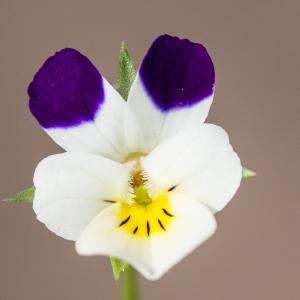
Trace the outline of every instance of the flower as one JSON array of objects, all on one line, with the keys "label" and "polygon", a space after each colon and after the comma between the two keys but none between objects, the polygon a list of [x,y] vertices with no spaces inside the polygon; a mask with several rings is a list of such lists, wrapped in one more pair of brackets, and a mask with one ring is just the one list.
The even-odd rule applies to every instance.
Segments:
[{"label": "flower", "polygon": [[76,50],[68,48],[60,51],[46,61],[37,73],[29,87],[30,110],[50,137],[67,152],[44,158],[35,169],[34,182],[36,189],[33,207],[38,219],[56,234],[66,239],[76,241],[76,251],[82,255],[110,255],[124,260],[132,265],[148,279],[157,279],[214,233],[216,226],[214,214],[222,209],[231,199],[240,185],[242,170],[240,160],[230,145],[228,135],[220,126],[204,123],[213,100],[215,77],[213,63],[206,49],[201,45],[185,39],[163,35],[154,41],[143,60],[131,88],[127,103],[102,76],[89,59]]}]

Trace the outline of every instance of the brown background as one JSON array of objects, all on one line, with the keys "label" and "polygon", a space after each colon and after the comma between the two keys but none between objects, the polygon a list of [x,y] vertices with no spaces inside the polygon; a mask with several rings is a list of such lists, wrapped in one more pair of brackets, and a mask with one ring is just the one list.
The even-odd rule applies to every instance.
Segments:
[{"label": "brown background", "polygon": [[[9,1],[0,0],[0,31],[1,35],[0,76],[1,183],[0,194],[1,199],[30,185],[34,168],[40,159],[50,154],[61,151],[38,126],[28,111],[26,88],[36,70],[47,57],[57,50],[67,46],[77,48],[90,57],[106,77],[113,83],[116,78],[116,65],[120,41],[125,40],[134,59],[138,64],[152,40],[161,33],[169,33],[201,42],[207,46],[214,60],[217,74],[217,81],[215,101],[208,120],[223,126],[230,134],[232,143],[239,154],[244,165],[257,171],[258,176],[254,179],[245,180],[235,198],[217,217],[219,228],[214,236],[159,281],[151,282],[141,279],[142,299],[269,300],[300,300],[299,287],[299,227],[300,223],[299,174],[299,115],[300,111],[299,74],[299,22],[300,6],[298,1],[232,1],[153,0],[143,1],[53,1]],[[117,285],[113,282],[108,259],[104,257],[80,257],[75,253],[73,244],[55,236],[36,220],[30,205],[12,205],[0,202],[0,300],[42,300],[117,299]]]}]

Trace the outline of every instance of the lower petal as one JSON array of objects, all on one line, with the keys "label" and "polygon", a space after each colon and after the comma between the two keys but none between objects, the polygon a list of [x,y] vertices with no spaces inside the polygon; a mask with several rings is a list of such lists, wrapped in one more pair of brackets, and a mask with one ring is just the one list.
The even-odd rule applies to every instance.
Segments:
[{"label": "lower petal", "polygon": [[209,209],[200,203],[183,195],[177,193],[173,193],[170,198],[170,209],[173,213],[166,212],[172,221],[164,230],[145,236],[134,235],[134,232],[129,232],[120,226],[120,216],[121,204],[117,204],[113,205],[99,213],[85,229],[79,238],[76,243],[76,248],[79,254],[84,255],[107,255],[117,257],[126,261],[132,265],[147,278],[151,280],[158,279],[172,267],[212,235],[216,227],[216,223],[214,218]]}]

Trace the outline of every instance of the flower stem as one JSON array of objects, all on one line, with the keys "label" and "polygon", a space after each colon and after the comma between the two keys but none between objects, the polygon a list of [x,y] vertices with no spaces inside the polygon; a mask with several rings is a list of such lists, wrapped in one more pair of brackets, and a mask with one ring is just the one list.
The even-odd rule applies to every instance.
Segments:
[{"label": "flower stem", "polygon": [[121,280],[121,299],[124,300],[138,300],[138,289],[137,274],[135,270],[130,266],[129,266],[122,275]]}]

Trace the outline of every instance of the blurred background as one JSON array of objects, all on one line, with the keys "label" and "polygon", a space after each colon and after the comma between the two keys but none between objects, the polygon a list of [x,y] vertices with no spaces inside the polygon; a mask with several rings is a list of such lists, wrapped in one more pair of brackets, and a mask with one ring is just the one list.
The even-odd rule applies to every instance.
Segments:
[{"label": "blurred background", "polygon": [[[151,282],[141,278],[142,300],[158,299],[253,300],[300,300],[299,289],[300,249],[299,231],[300,221],[299,176],[300,125],[299,58],[300,51],[299,32],[300,1],[261,0],[241,1],[190,0],[180,1],[167,0],[137,1],[72,1],[62,0],[42,1],[0,0],[0,110],[1,114],[0,123],[1,144],[0,151],[0,198],[2,199],[31,185],[33,172],[38,162],[44,157],[61,151],[40,128],[28,110],[26,89],[34,74],[45,59],[56,51],[67,46],[76,48],[88,56],[111,83],[116,81],[118,52],[121,41],[125,41],[134,61],[139,64],[152,40],[163,32],[204,43],[214,60],[217,77],[215,99],[208,121],[222,126],[230,133],[231,141],[245,166],[256,171],[259,176],[244,181],[234,199],[217,217],[219,228],[211,239],[181,262],[159,281]],[[81,257],[76,254],[73,243],[57,237],[37,221],[30,205],[22,204],[16,205],[0,202],[0,300],[44,300],[117,299],[117,284],[113,281],[108,257]]]}]

